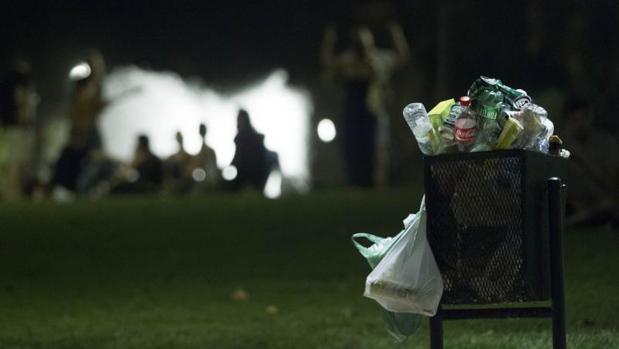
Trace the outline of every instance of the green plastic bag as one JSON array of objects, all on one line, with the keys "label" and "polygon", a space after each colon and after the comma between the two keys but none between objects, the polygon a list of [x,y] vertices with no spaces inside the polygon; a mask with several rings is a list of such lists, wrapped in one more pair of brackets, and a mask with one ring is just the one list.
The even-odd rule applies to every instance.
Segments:
[{"label": "green plastic bag", "polygon": [[[384,238],[371,234],[362,232],[353,234],[352,239],[353,243],[363,257],[365,257],[372,269],[375,268],[390,249],[400,238],[404,236],[406,230],[416,217],[416,214],[411,214],[403,220],[405,229],[403,230],[394,237],[388,237]],[[358,241],[360,239],[365,239],[373,243],[370,247],[366,247]]]},{"label": "green plastic bag", "polygon": [[[385,238],[366,233],[359,233],[353,234],[352,239],[353,243],[360,253],[367,261],[372,269],[374,269],[390,249],[393,244],[399,240],[405,234],[406,228],[394,237],[387,237]],[[409,336],[413,334],[421,325],[422,316],[418,314],[402,313],[391,312],[386,310],[381,307],[381,314],[386,325],[388,332],[399,341],[403,341]],[[367,247],[359,242],[360,239],[366,239],[373,243],[371,246]],[[414,215],[410,215],[404,221],[405,227],[407,227],[414,217]]]},{"label": "green plastic bag", "polygon": [[[384,238],[367,233],[359,233],[353,234],[352,239],[353,243],[360,253],[367,261],[372,269],[379,263],[389,250],[392,245],[403,235],[404,230],[394,237],[388,237]],[[371,246],[367,247],[360,243],[359,239],[366,239],[373,243]]]}]

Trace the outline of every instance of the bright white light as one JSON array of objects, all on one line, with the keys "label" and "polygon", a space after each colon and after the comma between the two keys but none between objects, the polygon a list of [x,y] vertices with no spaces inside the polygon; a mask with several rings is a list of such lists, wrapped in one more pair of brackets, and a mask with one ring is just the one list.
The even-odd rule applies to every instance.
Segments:
[{"label": "bright white light", "polygon": [[334,124],[332,120],[328,119],[321,119],[317,126],[317,133],[320,140],[326,143],[328,143],[334,140],[336,136],[336,129]]},{"label": "bright white light", "polygon": [[231,165],[224,167],[224,169],[222,171],[222,176],[225,180],[230,181],[234,180],[237,176],[238,172],[235,166]]},{"label": "bright white light", "polygon": [[91,68],[88,63],[84,62],[81,62],[75,66],[71,69],[69,74],[69,78],[73,80],[80,80],[89,77],[91,73]]},{"label": "bright white light", "polygon": [[216,152],[219,169],[231,163],[235,150],[233,139],[236,134],[236,116],[240,107],[248,110],[253,126],[265,136],[265,147],[278,153],[282,174],[298,190],[304,191],[309,178],[308,151],[309,123],[312,107],[308,93],[288,86],[286,71],[276,70],[264,80],[234,93],[222,94],[203,86],[190,85],[173,73],[148,71],[135,67],[127,67],[113,71],[104,81],[104,95],[111,102],[101,116],[100,125],[106,150],[113,158],[128,161],[132,158],[136,136],[141,133],[148,134],[153,152],[160,157],[167,157],[177,150],[174,134],[177,130],[183,133],[186,151],[194,155],[200,150],[201,140],[198,130],[199,123],[206,123],[208,130],[206,142]]},{"label": "bright white light", "polygon": [[192,178],[197,182],[203,182],[206,178],[206,172],[204,169],[200,168],[197,168],[192,171]]},{"label": "bright white light", "polygon": [[267,180],[264,190],[264,194],[267,198],[274,199],[279,198],[281,195],[282,189],[281,191],[282,177],[280,171],[274,171],[270,173],[270,174]]}]

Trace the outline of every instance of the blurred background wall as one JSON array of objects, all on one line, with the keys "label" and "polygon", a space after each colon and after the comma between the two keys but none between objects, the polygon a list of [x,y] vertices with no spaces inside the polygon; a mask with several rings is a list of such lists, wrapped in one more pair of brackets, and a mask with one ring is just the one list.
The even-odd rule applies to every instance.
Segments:
[{"label": "blurred background wall", "polygon": [[[389,184],[413,183],[420,178],[420,153],[401,117],[401,108],[410,101],[423,101],[429,108],[440,100],[465,94],[470,83],[480,75],[496,77],[513,87],[525,89],[537,102],[547,108],[552,119],[560,128],[563,102],[568,96],[577,95],[588,100],[594,109],[596,125],[616,133],[619,90],[619,5],[614,1],[568,1],[532,0],[503,2],[451,0],[421,1],[205,1],[71,1],[17,1],[6,5],[0,15],[3,30],[0,39],[3,45],[0,62],[5,69],[16,56],[31,61],[33,77],[40,99],[36,120],[40,128],[60,130],[69,94],[68,73],[92,47],[102,51],[109,73],[131,65],[150,72],[164,72],[180,78],[189,86],[198,86],[228,96],[265,81],[275,70],[285,71],[287,87],[308,97],[307,153],[308,181],[314,187],[344,184],[339,136],[331,143],[320,142],[315,127],[324,117],[333,120],[337,130],[341,125],[342,88],[324,79],[319,58],[324,27],[331,24],[343,38],[354,26],[365,25],[373,31],[378,46],[390,46],[386,25],[394,21],[402,25],[411,53],[410,63],[393,74],[391,82],[394,93],[389,104],[391,150]],[[49,153],[56,149],[50,140]]]}]

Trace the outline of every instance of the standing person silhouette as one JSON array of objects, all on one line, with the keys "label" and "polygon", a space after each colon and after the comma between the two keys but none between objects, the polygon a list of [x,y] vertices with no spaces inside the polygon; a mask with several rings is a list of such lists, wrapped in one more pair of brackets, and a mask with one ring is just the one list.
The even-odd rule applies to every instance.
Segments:
[{"label": "standing person silhouette", "polygon": [[237,168],[237,177],[233,180],[232,187],[236,190],[242,189],[247,187],[262,191],[266,183],[270,170],[268,156],[268,152],[264,144],[264,135],[257,132],[251,124],[248,112],[244,109],[240,109],[237,116],[237,134],[234,139],[236,148],[234,157],[231,164]]},{"label": "standing person silhouette", "polygon": [[68,142],[56,163],[52,183],[55,192],[59,195],[67,190],[72,192],[77,189],[78,179],[89,162],[104,157],[102,149],[102,142],[97,123],[100,115],[107,103],[102,94],[102,83],[105,76],[105,63],[102,54],[95,50],[90,53],[86,61],[88,69],[86,76],[79,76],[75,82],[67,112],[70,123],[70,133]]},{"label": "standing person silhouette", "polygon": [[345,98],[342,131],[346,173],[350,184],[362,187],[369,187],[374,185],[383,186],[387,184],[388,166],[389,120],[387,106],[390,93],[389,78],[393,70],[407,62],[409,57],[409,49],[401,27],[395,23],[390,23],[389,28],[393,49],[384,49],[376,47],[372,32],[365,26],[355,28],[345,49],[337,55],[333,52],[338,35],[333,27],[326,27],[324,34],[321,58],[323,66],[328,76],[344,85],[346,94]]},{"label": "standing person silhouette", "polygon": [[22,59],[16,59],[9,72],[0,80],[0,132],[0,173],[0,177],[5,174],[6,178],[5,186],[0,186],[0,196],[4,196],[9,200],[17,200],[22,198],[25,193],[26,184],[31,174],[35,160],[36,147],[37,143],[35,125],[36,109],[39,98],[34,85],[30,63]]}]

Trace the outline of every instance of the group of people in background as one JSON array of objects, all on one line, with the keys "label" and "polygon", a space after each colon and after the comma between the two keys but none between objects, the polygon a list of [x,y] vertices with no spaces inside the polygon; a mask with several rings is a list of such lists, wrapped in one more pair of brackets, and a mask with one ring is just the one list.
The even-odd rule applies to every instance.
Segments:
[{"label": "group of people in background", "polygon": [[[132,161],[126,165],[110,159],[104,152],[98,126],[99,115],[109,103],[102,95],[102,85],[106,70],[102,55],[94,50],[86,57],[89,73],[74,80],[66,114],[70,125],[69,136],[47,180],[42,182],[36,174],[36,165],[42,147],[35,113],[40,100],[33,82],[30,64],[24,60],[16,60],[0,85],[0,199],[16,200],[29,195],[62,199],[83,196],[97,197],[108,194],[188,193],[222,189],[237,190],[248,188],[260,191],[264,188],[269,174],[279,167],[278,155],[266,149],[263,136],[253,128],[248,111],[239,108],[237,116],[237,134],[234,140],[236,151],[231,164],[236,170],[235,178],[223,181],[215,153],[206,143],[207,128],[205,124],[195,125],[203,142],[198,154],[191,155],[185,150],[182,133],[176,132],[177,152],[166,159],[160,159],[152,152],[148,135],[138,135]],[[323,41],[321,59],[325,75],[342,86],[345,93],[340,124],[343,166],[348,185],[360,187],[381,187],[387,184],[389,161],[389,116],[387,112],[392,92],[389,83],[390,75],[409,60],[409,49],[401,27],[395,23],[389,23],[390,49],[378,48],[368,27],[359,27],[351,31],[347,38],[338,37],[333,27],[326,27]],[[576,224],[593,221],[617,223],[619,163],[614,155],[619,149],[615,133],[597,129],[591,125],[593,109],[586,99],[570,97],[566,99],[563,115],[562,133],[572,154],[568,203],[568,223]],[[343,41],[342,49],[335,51],[338,41]]]},{"label": "group of people in background", "polygon": [[133,158],[130,164],[119,167],[108,181],[102,182],[104,186],[103,190],[121,194],[139,193],[137,194],[154,193],[162,191],[169,193],[184,193],[214,190],[220,185],[220,172],[217,166],[216,153],[205,143],[206,131],[206,124],[199,124],[199,131],[202,138],[202,145],[198,154],[194,155],[188,154],[184,147],[182,134],[178,131],[175,136],[178,147],[178,151],[166,159],[160,159],[151,150],[149,137],[143,134],[138,136]]},{"label": "group of people in background", "polygon": [[131,163],[123,163],[110,158],[104,151],[98,124],[100,114],[111,101],[106,101],[102,93],[102,85],[105,74],[105,65],[102,55],[97,51],[91,51],[86,60],[88,73],[74,79],[67,110],[69,129],[67,140],[51,169],[49,179],[42,181],[37,174],[37,165],[40,161],[41,138],[36,123],[36,110],[39,98],[32,80],[30,65],[24,60],[17,60],[10,71],[2,78],[0,109],[0,199],[12,201],[31,196],[42,198],[49,197],[63,202],[77,196],[90,197],[99,197],[109,194],[154,194],[159,193],[178,194],[197,193],[218,190],[242,190],[248,188],[262,192],[270,172],[279,168],[278,155],[266,149],[263,135],[257,132],[251,124],[249,113],[243,109],[239,109],[237,117],[237,134],[234,140],[236,147],[234,158],[231,164],[236,169],[236,175],[228,181],[223,181],[215,152],[206,144],[207,126],[203,123],[197,124],[196,129],[202,140],[201,148],[197,154],[190,154],[185,150],[182,132],[176,132],[177,152],[162,160],[152,152],[149,136],[145,134],[138,135]]},{"label": "group of people in background", "polygon": [[[214,152],[205,143],[206,125],[197,125],[203,141],[199,155],[191,156],[185,151],[182,134],[177,133],[178,152],[167,159],[158,159],[151,150],[148,135],[141,135],[137,138],[133,161],[129,164],[119,164],[106,156],[98,126],[99,117],[106,106],[115,101],[108,101],[103,97],[102,88],[106,72],[104,59],[98,51],[91,51],[86,58],[89,73],[75,78],[66,112],[70,127],[68,139],[51,171],[51,175],[43,190],[48,195],[63,198],[76,194],[98,196],[110,193],[187,192],[225,187],[235,191],[246,187],[262,189],[272,169],[278,167],[278,156],[264,147],[264,137],[253,128],[247,111],[240,109],[237,116],[238,133],[235,139],[236,153],[231,164],[237,171],[236,178],[228,183],[222,181]],[[397,23],[391,22],[386,26],[390,47],[378,47],[368,26],[354,27],[348,35],[338,36],[334,26],[327,27],[322,45],[321,62],[326,76],[332,81],[340,83],[345,92],[343,113],[341,126],[343,166],[348,184],[361,187],[386,187],[389,174],[389,122],[388,105],[391,99],[390,77],[395,70],[406,64],[409,59],[409,48],[402,29]],[[21,122],[20,128],[30,135],[36,106],[22,102],[25,97],[15,98],[13,110],[2,111],[2,123],[7,130],[7,145],[13,157],[32,153],[32,146],[24,144],[37,137],[11,136],[21,144],[13,143],[9,130],[11,123]],[[14,168],[25,166],[26,160],[10,159],[5,188],[13,191],[3,193],[6,198],[17,197],[28,191],[24,183],[18,181],[26,177]],[[2,96],[11,96],[13,90],[27,89],[37,95],[24,67],[24,74],[8,84]]]}]

